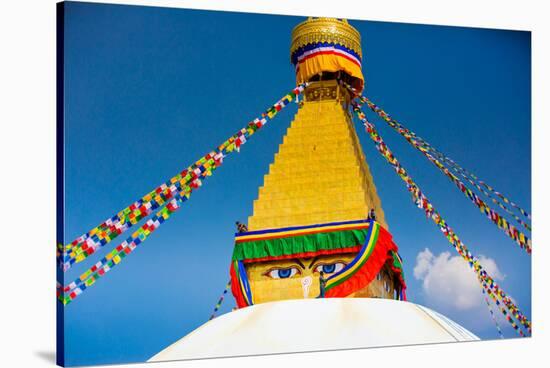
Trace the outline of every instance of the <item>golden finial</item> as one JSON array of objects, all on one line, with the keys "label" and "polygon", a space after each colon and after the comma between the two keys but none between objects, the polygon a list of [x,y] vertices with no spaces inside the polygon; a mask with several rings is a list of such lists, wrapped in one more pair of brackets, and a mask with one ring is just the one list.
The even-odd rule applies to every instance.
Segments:
[{"label": "golden finial", "polygon": [[359,32],[344,19],[332,18],[325,18],[321,17],[317,18],[310,17],[295,27],[292,32],[290,53],[291,55],[299,48],[309,44],[320,42],[329,42],[339,44],[348,48],[354,51],[362,58],[361,43],[361,37]]}]

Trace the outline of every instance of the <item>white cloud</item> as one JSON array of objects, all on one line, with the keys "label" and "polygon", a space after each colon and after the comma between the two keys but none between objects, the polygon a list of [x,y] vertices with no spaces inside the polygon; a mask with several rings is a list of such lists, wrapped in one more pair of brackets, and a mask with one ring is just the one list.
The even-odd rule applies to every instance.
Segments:
[{"label": "white cloud", "polygon": [[[461,310],[469,310],[480,307],[484,302],[481,294],[481,290],[475,273],[463,259],[459,256],[453,256],[448,252],[444,252],[436,256],[427,248],[417,255],[416,262],[413,272],[415,278],[422,281],[422,287],[425,294],[429,301],[442,307],[451,308]],[[504,276],[500,271],[496,263],[493,259],[482,256],[478,259],[485,269],[496,281],[504,279]]]}]

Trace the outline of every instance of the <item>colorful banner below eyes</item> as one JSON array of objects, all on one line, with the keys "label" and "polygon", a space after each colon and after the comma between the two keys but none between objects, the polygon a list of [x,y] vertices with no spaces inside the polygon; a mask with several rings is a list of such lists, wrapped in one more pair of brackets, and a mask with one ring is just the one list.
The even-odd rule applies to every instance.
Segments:
[{"label": "colorful banner below eyes", "polygon": [[[360,110],[361,105],[353,100],[352,105],[353,110],[364,126],[371,139],[380,153],[393,168],[406,185],[408,190],[411,194],[416,205],[425,212],[427,217],[431,219],[440,229],[454,248],[476,273],[479,279],[483,281],[482,286],[486,290],[489,295],[494,296],[501,301],[515,318],[531,333],[531,322],[523,315],[519,309],[482,267],[478,259],[472,255],[465,245],[458,237],[435,208],[402,166],[378,133],[374,125],[368,121],[365,114]],[[510,317],[509,322],[513,322]]]},{"label": "colorful banner below eyes", "polygon": [[361,57],[357,52],[340,44],[329,42],[318,42],[308,44],[299,48],[291,54],[291,60],[296,69],[297,82],[302,83],[308,81],[313,77],[323,72],[335,72],[342,71],[347,73],[358,82],[356,86],[359,90],[363,90],[364,78],[361,69]]},{"label": "colorful banner below eyes", "polygon": [[[213,171],[223,163],[223,159],[231,152],[239,151],[241,146],[246,143],[248,138],[267,123],[269,119],[273,119],[281,109],[285,107],[304,91],[308,83],[304,83],[295,88],[276,103],[265,112],[219,146],[216,150],[196,162],[201,164],[191,172],[179,173],[180,180],[172,178],[166,192],[165,199],[172,198],[169,203],[122,243],[112,250],[109,254],[86,271],[74,281],[64,286],[58,282],[57,289],[57,298],[66,305],[77,297],[97,280],[118,264],[167,219],[189,198],[193,190],[200,187],[204,178],[211,175]],[[140,211],[142,217],[131,216],[134,205],[127,208],[130,212],[128,216],[130,223],[126,222],[126,217],[114,216],[110,219],[119,218],[109,222],[112,226],[115,222],[116,235],[106,236],[92,246],[88,247],[88,241],[100,230],[93,230],[77,239],[87,239],[77,244],[69,249],[75,253],[73,255],[65,253],[63,257],[63,270],[65,271],[74,263],[79,262],[89,256],[150,213],[154,209],[160,207],[159,203],[164,203],[152,197],[150,202],[146,196],[140,200],[146,211]],[[164,193],[164,184],[153,191],[159,190]],[[211,158],[215,161],[211,167],[207,163]],[[125,209],[118,213],[124,214],[129,213]],[[99,229],[103,224],[95,228]],[[154,200],[155,205],[151,204]]]},{"label": "colorful banner below eyes", "polygon": [[366,234],[370,225],[369,220],[355,220],[357,221],[336,222],[274,229],[253,231],[235,234],[235,244],[232,259],[245,262],[258,261],[270,261],[288,258],[311,257],[323,254],[333,254],[356,247],[360,247],[364,243]]}]

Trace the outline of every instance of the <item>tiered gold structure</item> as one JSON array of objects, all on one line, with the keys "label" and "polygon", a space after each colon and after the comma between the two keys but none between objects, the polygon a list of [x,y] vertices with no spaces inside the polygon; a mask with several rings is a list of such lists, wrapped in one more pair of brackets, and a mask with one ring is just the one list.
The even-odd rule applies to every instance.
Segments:
[{"label": "tiered gold structure", "polygon": [[264,184],[259,190],[259,198],[254,201],[253,214],[248,221],[249,230],[254,230],[316,224],[322,223],[365,219],[370,209],[375,208],[378,222],[387,227],[379,198],[371,174],[360,145],[349,113],[346,108],[349,100],[348,94],[334,81],[313,82],[306,90],[304,104],[298,111],[284,138],[264,180]]}]

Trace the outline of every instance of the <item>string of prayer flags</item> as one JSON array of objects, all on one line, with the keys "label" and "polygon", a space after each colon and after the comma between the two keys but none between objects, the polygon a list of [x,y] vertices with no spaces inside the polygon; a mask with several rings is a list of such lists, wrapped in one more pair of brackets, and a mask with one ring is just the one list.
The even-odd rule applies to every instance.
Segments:
[{"label": "string of prayer flags", "polygon": [[[214,157],[220,153],[219,164],[203,170],[198,168],[188,175],[193,179],[187,182],[187,174],[178,181],[171,182],[169,194],[171,200],[135,232],[98,262],[83,273],[74,281],[66,285],[57,284],[57,297],[63,304],[67,305],[123,260],[126,256],[135,250],[139,244],[146,240],[148,236],[170,217],[172,213],[179,209],[182,203],[188,200],[193,190],[202,186],[202,179],[211,175],[213,170],[221,165],[224,157],[234,151],[247,142],[248,138],[267,123],[269,119],[273,119],[279,111],[293,101],[295,97],[303,92],[307,84],[301,84],[286,95],[265,112],[219,146]],[[85,250],[86,257],[94,253],[98,248],[89,251]],[[207,162],[202,159],[198,161],[202,163]],[[107,243],[101,243],[99,247],[103,246]],[[75,259],[73,263],[79,261]]]},{"label": "string of prayer flags", "polygon": [[[123,224],[122,228],[124,231],[152,213],[153,210],[158,208],[165,204],[165,200],[168,201],[174,198],[189,196],[191,191],[201,186],[203,181],[212,174],[213,170],[221,164],[221,163],[213,167],[208,167],[202,166],[195,169],[190,175],[192,180],[187,180],[184,178],[179,181],[172,184],[166,190],[162,201],[158,201],[151,205],[148,203],[144,203],[145,210],[140,210],[141,212],[137,215],[130,214],[130,222]],[[100,248],[108,243],[108,241],[105,241],[88,247],[89,242],[79,248],[75,248],[69,253],[64,256],[62,260],[63,264],[63,270],[66,271],[72,264],[77,263],[87,258]],[[112,236],[109,241],[115,238]]]},{"label": "string of prayer flags", "polygon": [[180,208],[182,199],[174,199],[164,207],[122,243],[115,248],[102,259],[87,270],[72,282],[64,286],[58,284],[57,291],[57,298],[65,305],[69,304],[97,281],[117,265],[128,255],[132,252],[154,231],[159,228],[161,224],[168,220],[173,213]]},{"label": "string of prayer flags", "polygon": [[[517,308],[512,301],[510,297],[508,297],[492,279],[484,277],[486,273],[483,269],[480,273],[484,276],[483,281],[487,284],[489,284],[487,289],[486,289],[488,293],[498,306],[500,306],[500,300],[503,303],[513,316],[515,318],[526,328],[529,333],[531,333],[531,323]],[[484,285],[485,288],[488,285]],[[507,315],[506,313],[503,314]]]},{"label": "string of prayer flags", "polygon": [[[436,155],[438,158],[447,163],[452,162],[449,166],[456,172],[477,188],[477,189],[510,215],[520,224],[528,230],[531,231],[531,226],[520,218],[503,204],[492,196],[469,176],[465,170],[430,145],[424,140],[404,127],[393,119],[383,110],[377,106],[364,96],[359,96],[360,100],[368,105],[371,110],[378,114],[382,118],[395,130],[400,134],[414,147],[420,151],[442,171],[444,167],[432,154]],[[503,216],[497,215],[495,216],[486,209],[482,209],[483,213],[500,227],[513,236],[516,232],[513,226],[505,221],[502,222],[497,219]],[[471,197],[471,193],[465,193],[463,184],[457,184],[464,194],[477,204]],[[444,173],[456,183],[458,178],[448,171]],[[515,238],[516,242],[520,243],[521,239]]]},{"label": "string of prayer flags", "polygon": [[[531,254],[531,240],[524,233],[520,231],[505,218],[493,209],[471,190],[457,177],[453,174],[438,160],[433,156],[424,148],[419,145],[417,141],[413,140],[409,134],[403,134],[404,138],[414,147],[418,149],[424,156],[446,175],[473,204],[479,208],[480,212],[485,214],[488,219],[492,221],[495,225],[501,229],[524,250],[529,254]],[[367,99],[361,96],[358,98],[368,104]]]},{"label": "string of prayer flags", "polygon": [[227,283],[225,288],[217,303],[216,304],[212,314],[209,319],[210,320],[214,319],[218,310],[219,310],[224,300],[225,296],[230,289],[231,287],[231,281],[230,279],[228,283]]},{"label": "string of prayer flags", "polygon": [[261,128],[280,111],[302,93],[307,84],[305,83],[299,85],[269,108],[262,114],[217,147],[187,168],[145,195],[140,199],[65,246],[58,244],[57,253],[60,265],[65,272],[75,263],[81,262],[111,241],[170,200],[178,193],[185,192],[189,188],[196,189],[200,184],[200,179],[211,175],[214,170],[221,165],[226,155],[240,148],[253,134]]},{"label": "string of prayer flags", "polygon": [[378,133],[374,125],[368,121],[365,114],[360,110],[361,105],[355,101],[352,101],[352,108],[356,115],[363,124],[369,136],[374,143],[379,152],[394,169],[397,174],[405,183],[409,192],[410,192],[416,205],[425,212],[426,216],[432,220],[440,229],[454,248],[476,273],[479,279],[485,281],[482,285],[488,292],[492,290],[496,296],[500,299],[515,318],[530,331],[531,323],[521,312],[511,299],[504,292],[482,266],[477,258],[473,256],[464,243],[460,240],[456,234],[434,207],[407,172],[394,155]]},{"label": "string of prayer flags", "polygon": [[[482,293],[484,299],[492,319],[494,323],[500,338],[502,339],[504,338],[500,325],[497,320],[492,307],[486,293],[485,288],[486,287],[482,287],[481,289]],[[482,280],[477,279],[479,280],[482,284]]]},{"label": "string of prayer flags", "polygon": [[[494,203],[515,219],[518,223],[531,232],[531,225],[523,220],[507,207],[502,203],[496,199],[488,192],[463,171],[460,167],[457,167],[453,165],[449,165],[451,169],[464,178],[480,192],[482,193]],[[449,163],[448,158],[437,151],[433,151],[437,157],[445,162]]]},{"label": "string of prayer flags", "polygon": [[[486,284],[484,280],[478,280],[483,284],[482,290],[488,307],[501,338],[503,338],[502,332],[498,323],[488,300],[485,294],[489,295],[499,309],[502,314],[505,318],[511,325],[514,330],[522,337],[525,337],[525,334],[518,324],[511,318],[509,314],[500,302],[490,290],[485,291],[486,289]],[[529,333],[532,331],[528,328]]]},{"label": "string of prayer flags", "polygon": [[[506,197],[501,193],[497,191],[472,173],[458,165],[456,162],[439,151],[422,138],[395,120],[383,110],[372,102],[366,97],[360,95],[355,88],[344,82],[342,82],[346,87],[354,92],[356,96],[360,98],[363,103],[367,103],[369,107],[390,125],[394,129],[403,135],[407,135],[412,139],[418,142],[418,144],[431,152],[449,164],[452,169],[468,180],[496,204],[511,215],[516,216],[505,205],[495,199],[485,190],[480,187],[481,185],[491,192],[496,195],[506,203],[513,207],[523,215],[529,219],[531,219],[531,215],[525,210]],[[530,230],[530,226],[522,221],[518,218],[515,219]]]},{"label": "string of prayer flags", "polygon": [[372,140],[378,143],[377,148],[379,151],[394,168],[396,172],[407,184],[409,190],[413,196],[413,199],[419,208],[423,209],[426,213],[427,217],[432,219],[439,226],[441,230],[458,252],[479,275],[486,280],[489,286],[499,297],[507,307],[526,328],[530,329],[530,322],[519,310],[510,299],[478,263],[451,228],[447,225],[445,221],[435,210],[427,198],[412,180],[387,147],[376,131],[373,124],[367,121],[366,117],[360,109],[360,104],[354,103],[354,110],[366,127]]},{"label": "string of prayer flags", "polygon": [[[499,192],[497,191],[474,174],[459,165],[453,160],[446,156],[424,141],[426,148],[432,151],[442,159],[448,163],[453,170],[463,176],[468,178],[473,181],[475,186],[487,196],[494,200],[488,192],[478,186],[480,185],[484,187],[499,198],[506,204],[510,205],[528,219],[531,220],[531,214]],[[510,214],[515,216],[513,217],[524,226],[530,230],[530,227],[525,226],[525,223],[520,220],[503,204],[499,201],[493,200],[502,208]],[[423,141],[419,136],[418,141]]]},{"label": "string of prayer flags", "polygon": [[[505,201],[510,204],[529,219],[531,218],[530,214],[509,200],[498,192],[494,191],[491,187],[484,183],[468,171],[457,164],[452,160],[429,144],[429,143],[419,136],[395,120],[383,110],[372,102],[366,97],[359,94],[357,90],[341,80],[341,83],[354,93],[362,102],[367,104],[372,111],[376,113],[392,128],[401,135],[418,150],[425,154],[432,154],[444,162],[448,164],[450,168],[465,179],[488,198],[511,216],[527,230],[531,231],[531,226],[520,218],[501,202],[496,199],[477,182],[482,184]],[[515,234],[514,229],[504,229],[510,234]],[[482,211],[492,220],[491,214],[486,211]],[[501,222],[501,226],[507,227],[508,222]],[[522,240],[514,239],[518,243]]]}]

